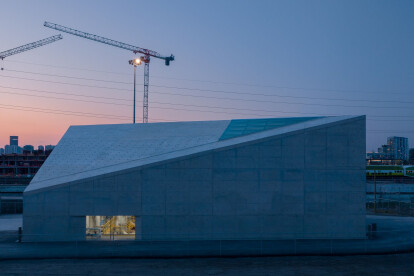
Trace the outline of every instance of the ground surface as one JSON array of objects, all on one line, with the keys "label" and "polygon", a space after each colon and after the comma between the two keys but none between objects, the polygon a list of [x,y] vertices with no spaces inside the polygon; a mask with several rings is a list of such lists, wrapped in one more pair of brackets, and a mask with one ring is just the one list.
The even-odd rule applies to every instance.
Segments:
[{"label": "ground surface", "polygon": [[414,253],[409,254],[353,256],[337,257],[330,256],[324,257],[269,257],[247,258],[206,258],[184,259],[80,259],[66,260],[20,260],[0,261],[0,275],[120,275],[377,275],[413,275],[414,269]]},{"label": "ground surface", "polygon": [[[298,255],[328,255],[373,254],[381,254],[414,252],[414,217],[378,216],[367,215],[367,223],[377,223],[377,231],[375,237],[371,239],[341,240],[334,239],[314,240],[243,240],[203,241],[91,241],[69,242],[28,242],[16,243],[19,237],[17,231],[0,231],[0,260],[25,259],[51,259],[58,258],[62,259],[79,258],[85,259],[92,258],[114,258],[167,257],[199,257],[206,256],[210,257],[235,256],[275,256]],[[10,229],[3,223],[18,221],[19,217],[14,216],[0,216],[0,224],[5,229]]]},{"label": "ground surface", "polygon": [[[117,258],[99,259],[38,259],[4,260],[0,262],[0,275],[121,275],[125,274],[136,275],[377,275],[414,275],[414,252],[405,254],[385,255],[324,256],[302,256],[268,257],[222,258],[187,258],[165,259],[160,258],[148,259],[121,259]],[[387,243],[403,243],[410,242],[414,233],[414,217],[367,216],[367,223],[377,222],[379,231],[377,240]],[[29,246],[23,250],[34,256],[38,253],[38,245],[23,244],[16,243],[17,233],[16,229],[21,225],[21,216],[17,215],[0,216],[0,251],[12,253],[21,246]],[[395,236],[389,240],[388,236]],[[104,249],[96,247],[98,251]]]},{"label": "ground surface", "polygon": [[17,231],[19,227],[22,227],[22,215],[20,214],[15,214],[11,215],[0,215],[0,231]]}]

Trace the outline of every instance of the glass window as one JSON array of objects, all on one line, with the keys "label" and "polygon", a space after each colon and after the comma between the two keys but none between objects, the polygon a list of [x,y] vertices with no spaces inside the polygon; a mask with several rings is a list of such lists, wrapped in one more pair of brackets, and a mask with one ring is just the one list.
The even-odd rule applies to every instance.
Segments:
[{"label": "glass window", "polygon": [[86,239],[101,240],[122,240],[135,239],[135,216],[86,216]]}]

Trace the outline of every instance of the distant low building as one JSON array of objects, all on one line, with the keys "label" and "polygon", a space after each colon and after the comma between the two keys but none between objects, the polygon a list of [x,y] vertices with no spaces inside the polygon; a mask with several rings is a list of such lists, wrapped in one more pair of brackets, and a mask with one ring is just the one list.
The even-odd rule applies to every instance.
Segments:
[{"label": "distant low building", "polygon": [[25,145],[23,148],[24,151],[32,153],[34,151],[34,147],[31,145]]},{"label": "distant low building", "polygon": [[24,150],[20,147],[16,145],[6,145],[5,148],[5,154],[21,154],[23,151]]},{"label": "distant low building", "polygon": [[373,152],[367,153],[367,164],[401,164],[406,163],[409,158],[408,138],[402,137],[393,136],[387,138],[387,144],[379,147],[377,152]]},{"label": "distant low building", "polygon": [[0,214],[5,213],[21,213],[23,204],[22,199],[23,192],[34,176],[40,168],[47,157],[51,152],[53,148],[52,145],[49,151],[45,151],[43,146],[41,146],[42,150],[35,150],[33,145],[25,145],[23,148],[19,147],[18,136],[10,136],[10,143],[0,150]]},{"label": "distant low building", "polygon": [[52,151],[53,150],[55,146],[51,145],[46,145],[45,147],[45,151]]},{"label": "distant low building", "polygon": [[392,155],[388,153],[378,152],[371,152],[366,154],[368,159],[383,160],[393,160]]},{"label": "distant low building", "polygon": [[23,154],[0,154],[0,213],[22,213],[22,198],[23,192],[47,158],[50,152],[38,151],[32,151],[31,153],[27,151]]}]

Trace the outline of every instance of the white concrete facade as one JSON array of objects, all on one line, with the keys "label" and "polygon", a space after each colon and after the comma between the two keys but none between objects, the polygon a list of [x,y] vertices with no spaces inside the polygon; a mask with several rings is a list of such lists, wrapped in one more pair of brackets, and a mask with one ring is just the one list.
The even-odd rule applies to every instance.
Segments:
[{"label": "white concrete facade", "polygon": [[[53,176],[50,171],[57,162],[63,169],[65,156],[59,148],[69,149],[73,139],[68,131],[36,177],[24,193],[23,235],[25,241],[85,240],[85,215],[114,216],[123,215],[136,217],[137,238],[144,240],[189,240],[300,239],[332,238],[343,239],[365,238],[365,116],[321,118],[224,140],[218,140],[230,121],[206,122],[196,122],[198,130],[194,132],[197,142],[187,135],[185,143],[175,143],[176,147],[172,151],[167,142],[157,141],[166,148],[161,151],[134,159],[108,161],[100,167],[94,167],[87,170],[81,168],[73,173],[63,172]],[[123,132],[131,131],[138,135],[141,125],[120,126]],[[88,135],[88,131],[77,132],[79,140]],[[183,123],[164,123],[165,128],[174,129],[174,125]],[[66,159],[74,160],[77,151],[72,151]],[[99,126],[91,126],[95,134]],[[158,132],[164,128],[159,124]]]}]

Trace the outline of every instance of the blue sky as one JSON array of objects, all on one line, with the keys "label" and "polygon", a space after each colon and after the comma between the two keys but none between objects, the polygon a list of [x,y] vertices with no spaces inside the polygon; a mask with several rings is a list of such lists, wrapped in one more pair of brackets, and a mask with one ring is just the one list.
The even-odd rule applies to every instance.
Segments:
[{"label": "blue sky", "polygon": [[[160,60],[152,59],[150,67],[149,121],[178,120],[214,120],[218,119],[358,114],[367,114],[367,151],[384,144],[387,136],[396,135],[409,137],[410,144],[414,143],[413,77],[414,69],[414,16],[414,1],[219,1],[3,1],[0,19],[0,52],[59,32],[43,27],[43,21],[48,21],[157,51],[166,55],[175,54],[176,60],[168,67]],[[20,135],[22,144],[56,144],[69,125],[116,123],[129,123],[132,112],[132,83],[133,71],[128,62],[134,55],[130,52],[63,33],[64,39],[50,45],[7,58],[2,64],[5,68],[0,76],[0,122],[0,146],[8,143],[8,135]],[[137,122],[141,120],[141,108],[143,68],[138,68]],[[56,114],[56,110],[94,114],[107,114],[105,118]],[[38,110],[53,109],[55,113],[32,112],[23,107],[34,107]],[[122,100],[109,100],[103,98],[116,98]],[[44,93],[30,90],[49,91]]]}]

